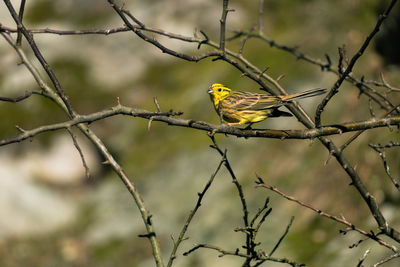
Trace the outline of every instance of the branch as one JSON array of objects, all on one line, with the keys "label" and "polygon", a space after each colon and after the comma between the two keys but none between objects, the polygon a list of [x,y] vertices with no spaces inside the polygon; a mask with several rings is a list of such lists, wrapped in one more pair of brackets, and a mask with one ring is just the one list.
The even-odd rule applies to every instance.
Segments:
[{"label": "branch", "polygon": [[[234,251],[229,251],[213,245],[205,244],[199,244],[194,247],[182,255],[186,256],[195,251],[201,248],[205,248],[217,251],[221,253],[219,257],[227,256],[226,255],[242,257],[243,258],[250,258],[253,256],[242,253],[241,254],[238,250]],[[299,264],[289,260],[285,258],[276,258],[265,255],[259,255],[257,259],[258,260],[272,261],[273,262],[286,263],[292,266],[298,267],[305,266],[304,264]]]},{"label": "branch", "polygon": [[35,91],[27,91],[29,92],[25,92],[25,94],[14,98],[5,97],[1,97],[0,95],[0,101],[11,102],[15,103],[19,102],[28,98],[32,95],[34,94],[43,95],[43,92]]},{"label": "branch", "polygon": [[112,116],[119,114],[128,115],[136,117],[141,117],[149,119],[154,116],[153,120],[158,120],[163,119],[168,120],[168,117],[173,116],[181,115],[181,112],[147,112],[149,111],[135,109],[119,105],[115,106],[115,107],[98,112],[87,115],[78,115],[73,119],[65,122],[47,125],[42,126],[31,130],[27,130],[20,134],[12,138],[4,139],[0,141],[0,146],[8,145],[9,144],[19,142],[35,136],[41,133],[63,129],[67,129],[73,126],[80,125],[84,123],[88,123],[103,119]]},{"label": "branch", "polygon": [[[145,206],[140,194],[134,184],[127,176],[120,165],[116,161],[102,141],[96,135],[93,131],[83,124],[77,124],[76,126],[97,148],[124,184],[134,199],[146,228],[147,234],[146,234],[151,244],[154,258],[157,266],[160,267],[164,266],[162,261],[160,248],[154,229],[150,214]],[[26,56],[21,48],[14,45],[11,38],[8,33],[0,31],[0,33],[15,50],[38,84],[43,90],[45,92],[44,96],[46,96],[52,100],[71,117],[73,116],[75,120],[79,115],[73,112],[72,107],[68,107],[69,103],[68,99],[62,97],[62,91],[57,95],[42,78],[39,73]],[[41,55],[39,51],[34,43],[32,38],[21,23],[19,23],[18,27],[22,26],[22,31],[32,48],[36,56]],[[52,82],[56,85],[56,89],[61,89],[61,87],[57,87],[58,80],[47,64],[42,67],[49,73],[50,72],[54,77],[50,76]],[[9,8],[11,13],[16,14],[8,0],[4,0]],[[18,18],[13,15],[14,19],[18,22]],[[39,57],[42,64],[45,60]]]},{"label": "branch", "polygon": [[205,194],[211,185],[215,177],[219,171],[221,167],[224,162],[224,158],[222,158],[215,171],[211,176],[201,193],[198,193],[198,199],[196,204],[194,208],[189,214],[188,218],[186,220],[177,240],[178,241],[174,241],[174,246],[169,259],[167,266],[168,267],[172,266],[174,260],[175,260],[176,256],[176,252],[179,246],[184,239],[185,235],[190,223],[198,209],[200,208],[201,204],[201,202]]},{"label": "branch", "polygon": [[[358,137],[366,130],[360,130],[351,137],[340,147],[340,151],[343,152],[344,149]],[[388,116],[399,107],[400,107],[400,104],[398,104],[387,112],[380,118],[384,118]]]},{"label": "branch", "polygon": [[75,135],[74,134],[71,128],[67,128],[67,130],[71,137],[73,141],[73,143],[79,154],[81,158],[83,166],[85,170],[86,177],[89,178],[90,178],[90,172],[88,167],[82,150],[78,143],[78,142]]},{"label": "branch", "polygon": [[381,71],[380,76],[382,82],[378,82],[373,80],[364,80],[365,83],[375,85],[373,86],[383,87],[388,89],[388,92],[400,92],[400,88],[396,88],[392,86],[386,81],[382,72]]},{"label": "branch", "polygon": [[44,58],[37,46],[33,38],[22,23],[11,3],[10,0],[3,0],[17,25],[20,32],[24,35],[32,49],[32,50],[51,80],[57,92],[61,98],[67,108],[70,117],[75,117],[76,113],[73,109],[70,102],[68,98],[65,94],[58,80],[50,66]]},{"label": "branch", "polygon": [[[235,36],[231,37],[230,40],[237,38],[244,35],[250,38],[256,38],[262,40],[266,42],[272,47],[285,51],[291,54],[296,57],[296,59],[305,61],[321,68],[322,71],[327,71],[335,74],[341,76],[338,70],[333,68],[329,55],[325,55],[327,60],[326,62],[319,59],[316,59],[298,50],[298,47],[281,44],[267,37],[261,33],[258,34],[256,33],[241,31],[233,31],[235,34]],[[393,107],[389,100],[379,92],[367,85],[368,82],[362,79],[361,80],[356,78],[350,73],[349,73],[345,80],[349,82],[358,87],[361,93],[363,93],[368,97],[377,103],[382,109],[388,110]],[[395,112],[399,113],[398,108]]]},{"label": "branch", "polygon": [[325,212],[315,208],[310,205],[284,193],[275,187],[265,184],[261,177],[256,174],[256,175],[258,179],[257,183],[257,187],[263,187],[276,193],[287,199],[315,212],[319,215],[321,215],[332,220],[347,226],[352,230],[354,230],[365,236],[370,238],[379,243],[379,244],[388,248],[394,252],[396,252],[399,250],[394,246],[392,245],[387,243],[379,238],[374,234],[373,233],[369,233],[357,227],[353,224],[347,221],[344,217],[340,218],[336,216],[331,215]]},{"label": "branch", "polygon": [[390,142],[389,144],[385,145],[384,146],[380,145],[369,144],[369,146],[375,150],[379,155],[381,159],[385,169],[385,171],[387,175],[391,180],[396,189],[400,191],[400,185],[398,179],[395,178],[391,175],[389,166],[386,160],[385,150],[386,148],[390,148],[398,146],[400,146],[400,143],[398,143]]},{"label": "branch", "polygon": [[142,39],[147,42],[151,43],[152,44],[158,48],[164,53],[166,53],[185,60],[192,61],[196,62],[208,57],[215,56],[221,56],[223,53],[220,51],[211,51],[202,55],[196,56],[191,56],[183,53],[177,52],[166,47],[159,42],[155,39],[147,36],[148,35],[143,34],[140,28],[133,26],[126,17],[123,8],[117,5],[114,0],[108,0],[111,6],[118,14],[130,30],[132,31]]},{"label": "branch", "polygon": [[[228,171],[232,179],[232,181],[236,187],[238,192],[242,207],[243,215],[243,219],[244,227],[247,228],[249,227],[249,221],[248,217],[249,213],[247,207],[246,199],[245,199],[243,190],[241,185],[237,179],[235,174],[226,156],[226,150],[223,152],[219,147],[217,144],[213,135],[209,135],[211,140],[214,144],[210,147],[213,148],[220,154],[223,159],[224,163],[224,165]],[[249,250],[250,248],[250,239],[249,235],[246,235],[246,249]]]},{"label": "branch", "polygon": [[341,134],[348,132],[384,127],[392,125],[400,125],[400,116],[396,116],[379,119],[374,118],[366,121],[356,122],[350,122],[317,128],[300,130],[283,130],[261,129],[242,129],[229,126],[225,124],[219,125],[211,124],[206,122],[180,118],[175,117],[183,114],[183,112],[176,112],[172,111],[166,112],[153,112],[141,109],[133,108],[121,105],[118,105],[108,109],[86,115],[80,115],[70,120],[65,122],[41,126],[25,132],[13,137],[1,140],[0,145],[1,146],[22,141],[42,133],[52,131],[69,128],[76,125],[94,122],[109,117],[119,115],[125,115],[147,119],[153,121],[160,121],[172,126],[185,127],[214,133],[218,133],[247,138],[261,138],[290,139],[311,139],[323,136]]},{"label": "branch", "polygon": [[315,123],[318,128],[321,124],[321,115],[324,109],[333,96],[338,92],[340,86],[347,76],[351,73],[354,66],[357,61],[363,54],[373,37],[378,33],[383,22],[387,17],[395,4],[396,4],[397,0],[393,0],[383,14],[379,16],[378,20],[374,28],[370,34],[369,34],[359,50],[353,57],[345,70],[338,80],[336,81],[334,85],[326,96],[320,104],[317,109],[315,117]]},{"label": "branch", "polygon": [[271,256],[273,255],[275,251],[276,251],[283,240],[289,232],[290,227],[291,227],[294,220],[294,216],[292,216],[285,230],[285,231],[280,238],[277,243],[274,247],[269,254]]},{"label": "branch", "polygon": [[363,265],[362,265],[370,251],[370,249],[367,249],[362,257],[360,258],[356,267],[363,267]]},{"label": "branch", "polygon": [[[119,27],[105,30],[106,29],[99,29],[77,30],[61,30],[45,28],[46,29],[27,29],[27,30],[31,35],[36,34],[47,34],[68,35],[90,35],[95,34],[104,35],[108,35],[117,33],[130,31],[130,29],[126,26],[121,26],[123,27]],[[18,32],[18,30],[14,28],[6,27],[7,26],[0,25],[0,31],[4,31],[12,33]]]},{"label": "branch", "polygon": [[228,6],[229,0],[223,0],[223,6],[222,13],[220,21],[220,44],[219,49],[224,52],[225,50],[225,40],[226,22],[226,18],[229,11]]},{"label": "branch", "polygon": [[390,256],[385,258],[373,265],[373,267],[376,267],[388,262],[392,260],[400,257],[400,253],[396,253],[391,255]]}]

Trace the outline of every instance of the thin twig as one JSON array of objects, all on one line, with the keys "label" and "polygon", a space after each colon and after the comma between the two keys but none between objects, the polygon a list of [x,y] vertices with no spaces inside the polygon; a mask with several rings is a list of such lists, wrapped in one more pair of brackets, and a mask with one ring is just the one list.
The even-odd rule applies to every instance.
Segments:
[{"label": "thin twig", "polygon": [[250,223],[250,226],[253,227],[254,227],[254,225],[256,221],[268,207],[269,201],[270,201],[269,197],[266,197],[263,207],[259,208],[259,209],[255,215],[254,216]]},{"label": "thin twig", "polygon": [[[229,251],[213,245],[205,244],[199,244],[194,247],[182,255],[186,256],[201,248],[205,248],[210,249],[217,251],[221,253],[219,257],[227,256],[226,255],[242,257],[243,258],[250,258],[253,256],[238,252],[240,251],[235,250],[237,251]],[[303,264],[299,264],[289,260],[285,258],[276,258],[268,256],[259,255],[257,260],[265,260],[269,261],[282,263],[286,263],[292,266],[300,267],[301,266],[306,266]]]},{"label": "thin twig", "polygon": [[394,259],[399,258],[400,258],[400,253],[396,253],[391,255],[390,256],[385,258],[373,265],[373,267],[376,267],[388,262]]},{"label": "thin twig", "polygon": [[201,205],[201,202],[205,194],[211,185],[215,177],[219,171],[221,167],[224,162],[224,158],[222,158],[215,171],[211,176],[201,193],[198,193],[198,199],[194,208],[189,214],[179,235],[178,239],[174,242],[174,246],[169,258],[169,260],[167,266],[168,267],[172,266],[174,260],[175,260],[176,256],[176,252],[179,246],[184,239],[185,235],[190,224],[194,216]]},{"label": "thin twig", "polygon": [[[366,129],[364,129],[359,131],[349,138],[339,149],[342,152],[348,146],[358,137],[364,132],[365,132]],[[398,107],[400,107],[400,103],[392,108],[383,115],[382,114],[381,118],[384,118],[390,115],[393,111],[397,110]]]},{"label": "thin twig", "polygon": [[84,156],[83,152],[78,143],[76,137],[72,131],[72,129],[71,128],[67,128],[67,130],[71,137],[73,141],[75,147],[79,153],[80,156],[82,161],[83,166],[85,170],[86,177],[89,178],[90,178],[90,172]]},{"label": "thin twig", "polygon": [[23,95],[12,98],[6,97],[1,97],[0,95],[0,101],[11,102],[15,103],[18,102],[19,102],[28,98],[32,95],[34,94],[43,95],[43,92],[37,91],[28,91]]},{"label": "thin twig", "polygon": [[389,166],[387,162],[385,152],[385,148],[390,148],[398,146],[400,146],[400,143],[396,143],[392,142],[388,144],[383,146],[382,145],[378,145],[370,144],[368,145],[375,150],[379,155],[382,161],[385,171],[387,175],[391,180],[396,189],[400,191],[400,184],[398,180],[391,175]]},{"label": "thin twig", "polygon": [[285,230],[285,231],[278,241],[276,245],[274,247],[269,254],[271,256],[272,256],[279,246],[288,233],[291,226],[294,220],[294,216],[292,216]]},{"label": "thin twig", "polygon": [[[118,14],[124,22],[128,28],[143,40],[152,44],[163,52],[179,58],[187,60],[196,62],[209,57],[216,56],[221,56],[222,52],[220,51],[213,51],[207,52],[201,55],[195,56],[191,56],[183,53],[177,52],[173,50],[168,48],[155,39],[147,36],[148,35],[143,34],[142,29],[131,24],[127,17],[126,18],[126,13],[121,7],[116,4],[114,0],[108,0],[111,6]],[[203,40],[198,39],[196,42],[202,42]],[[193,38],[189,38],[188,40],[193,40]]]},{"label": "thin twig", "polygon": [[384,77],[383,72],[381,72],[380,75],[381,82],[379,82],[372,80],[362,80],[367,84],[371,84],[375,86],[387,88],[388,90],[388,92],[400,92],[400,89],[392,86],[386,81]]},{"label": "thin twig", "polygon": [[[241,185],[237,179],[235,174],[226,156],[226,151],[224,152],[220,149],[216,142],[215,138],[213,135],[209,135],[210,138],[213,144],[211,147],[213,148],[223,157],[224,161],[224,165],[230,174],[232,181],[236,187],[239,195],[240,200],[242,205],[243,217],[244,226],[245,228],[249,227],[249,221],[248,217],[249,213],[248,212],[247,205],[243,190]],[[246,247],[249,248],[249,246],[250,240],[248,235],[246,235]]]},{"label": "thin twig", "polygon": [[357,266],[357,267],[361,267],[364,265],[362,265],[370,251],[370,249],[367,249],[363,255],[359,260]]}]

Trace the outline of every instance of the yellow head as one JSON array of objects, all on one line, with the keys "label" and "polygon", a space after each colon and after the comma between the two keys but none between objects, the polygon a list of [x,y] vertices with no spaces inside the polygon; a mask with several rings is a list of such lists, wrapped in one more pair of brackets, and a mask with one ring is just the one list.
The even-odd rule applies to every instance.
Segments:
[{"label": "yellow head", "polygon": [[216,109],[217,107],[218,109],[219,102],[229,96],[231,92],[231,89],[228,88],[223,85],[218,83],[213,83],[209,88],[207,92],[209,94],[212,101]]}]

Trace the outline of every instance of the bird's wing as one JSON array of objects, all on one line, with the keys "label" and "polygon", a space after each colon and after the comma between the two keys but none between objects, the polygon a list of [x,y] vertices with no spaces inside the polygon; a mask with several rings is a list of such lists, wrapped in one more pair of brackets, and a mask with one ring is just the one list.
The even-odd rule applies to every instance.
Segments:
[{"label": "bird's wing", "polygon": [[227,103],[226,104],[233,108],[237,110],[263,110],[271,108],[278,107],[282,105],[282,100],[280,97],[263,94],[252,93],[246,92],[232,92],[230,96],[224,99]]}]

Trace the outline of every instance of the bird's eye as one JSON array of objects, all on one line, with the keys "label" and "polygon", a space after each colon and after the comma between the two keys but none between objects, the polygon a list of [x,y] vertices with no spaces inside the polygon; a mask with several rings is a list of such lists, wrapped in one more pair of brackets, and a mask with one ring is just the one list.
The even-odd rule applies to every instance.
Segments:
[{"label": "bird's eye", "polygon": [[220,88],[216,91],[221,92],[223,90]]}]

